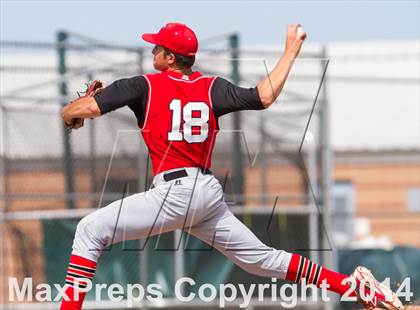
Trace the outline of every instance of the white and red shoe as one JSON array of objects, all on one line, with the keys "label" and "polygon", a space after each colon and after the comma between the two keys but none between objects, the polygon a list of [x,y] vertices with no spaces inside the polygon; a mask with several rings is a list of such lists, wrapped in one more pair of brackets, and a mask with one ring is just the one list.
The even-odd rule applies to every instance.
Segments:
[{"label": "white and red shoe", "polygon": [[[355,279],[358,287],[358,300],[365,308],[370,310],[375,308],[379,309],[396,310],[401,310],[405,309],[401,302],[395,293],[389,288],[375,279],[370,270],[364,267],[357,267],[351,276]],[[365,296],[360,296],[360,285],[364,285]],[[370,292],[373,290],[374,294]]]}]

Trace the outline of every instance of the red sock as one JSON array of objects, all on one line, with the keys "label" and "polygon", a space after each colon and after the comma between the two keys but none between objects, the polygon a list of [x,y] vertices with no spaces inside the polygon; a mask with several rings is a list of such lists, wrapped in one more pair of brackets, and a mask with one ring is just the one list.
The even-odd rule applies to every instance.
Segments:
[{"label": "red sock", "polygon": [[329,286],[328,290],[335,292],[341,295],[348,291],[350,287],[348,283],[344,284],[341,284],[344,279],[348,278],[348,275],[341,274],[334,272],[312,262],[308,259],[302,256],[293,253],[288,269],[286,277],[287,280],[297,283],[301,283],[302,279],[306,279],[306,284],[313,284],[319,287],[325,279]]},{"label": "red sock", "polygon": [[96,262],[90,260],[73,254],[70,256],[70,260],[66,278],[65,280],[67,288],[66,288],[65,292],[69,300],[67,301],[63,299],[61,305],[60,310],[80,310],[86,295],[86,292],[81,291],[76,287],[86,288],[87,282],[82,280],[92,280],[96,269]]}]

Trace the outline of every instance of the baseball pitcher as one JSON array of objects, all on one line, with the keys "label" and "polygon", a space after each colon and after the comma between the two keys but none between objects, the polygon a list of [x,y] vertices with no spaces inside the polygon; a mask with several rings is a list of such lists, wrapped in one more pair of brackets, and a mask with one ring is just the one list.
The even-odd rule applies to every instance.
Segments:
[{"label": "baseball pitcher", "polygon": [[[83,288],[84,282],[93,278],[98,261],[104,249],[112,244],[127,240],[140,239],[166,232],[182,229],[214,247],[241,268],[248,272],[259,276],[285,279],[298,283],[302,281],[319,286],[323,281],[328,283],[330,290],[342,295],[349,290],[349,283],[342,281],[350,276],[337,273],[321,266],[300,255],[269,247],[261,242],[254,233],[233,215],[225,202],[222,187],[210,171],[212,153],[219,127],[218,119],[229,113],[244,110],[261,110],[269,108],[280,94],[295,60],[306,37],[306,33],[297,25],[290,25],[287,30],[285,49],[274,69],[253,88],[241,88],[220,77],[203,75],[192,69],[198,48],[198,41],[193,31],[183,23],[168,23],[155,34],[142,34],[144,40],[155,45],[152,51],[154,68],[159,72],[118,80],[102,89],[100,84],[91,86],[86,95],[70,103],[62,109],[62,118],[68,128],[76,129],[83,126],[83,118],[96,118],[117,109],[127,106],[133,111],[150,154],[154,177],[152,187],[145,192],[132,195],[95,211],[81,220],[76,229],[66,280],[66,294],[70,300],[63,299],[60,310],[81,309],[85,293],[77,291],[76,284]],[[360,301],[367,308],[402,309],[401,303],[391,290],[377,281],[367,268],[358,267],[350,277],[358,284],[368,280],[367,291],[373,291],[370,298]]]}]

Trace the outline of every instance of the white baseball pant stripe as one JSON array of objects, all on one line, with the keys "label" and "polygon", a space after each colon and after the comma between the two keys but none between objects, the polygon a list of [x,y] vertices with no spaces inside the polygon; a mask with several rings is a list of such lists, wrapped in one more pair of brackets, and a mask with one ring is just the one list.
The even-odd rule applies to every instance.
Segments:
[{"label": "white baseball pant stripe", "polygon": [[75,235],[72,254],[81,256],[96,262],[105,248],[113,244],[127,240],[142,239],[162,233],[182,229],[200,239],[221,252],[233,262],[247,272],[260,276],[285,279],[287,271],[291,258],[291,254],[265,245],[239,220],[232,213],[224,200],[222,186],[213,175],[203,174],[199,168],[185,168],[189,176],[166,182],[163,178],[164,174],[178,169],[163,172],[155,176],[153,180],[154,188],[142,193],[132,195],[112,203],[86,216],[79,222]]}]

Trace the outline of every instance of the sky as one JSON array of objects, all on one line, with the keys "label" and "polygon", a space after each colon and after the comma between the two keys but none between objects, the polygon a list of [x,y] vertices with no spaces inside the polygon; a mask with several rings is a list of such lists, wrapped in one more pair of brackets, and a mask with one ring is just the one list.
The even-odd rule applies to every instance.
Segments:
[{"label": "sky", "polygon": [[401,1],[381,0],[371,1],[335,1],[331,0],[321,1],[244,1],[238,0],[224,1],[220,0],[206,1],[191,0],[179,1],[146,1],[78,0],[66,1],[54,0],[40,1],[0,0],[0,30],[1,40],[54,41],[57,29],[63,29],[80,33],[110,42],[133,45],[142,44],[139,40],[140,33],[154,32],[167,22],[174,21],[186,23],[194,29],[200,40],[230,32],[240,32],[242,45],[269,45],[282,44],[287,24],[300,22],[308,34],[308,42],[324,43],[348,41],[387,40],[408,40],[420,38],[420,0]]}]

